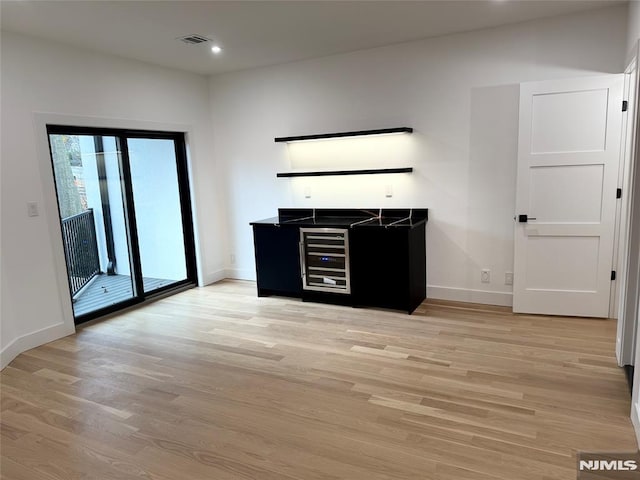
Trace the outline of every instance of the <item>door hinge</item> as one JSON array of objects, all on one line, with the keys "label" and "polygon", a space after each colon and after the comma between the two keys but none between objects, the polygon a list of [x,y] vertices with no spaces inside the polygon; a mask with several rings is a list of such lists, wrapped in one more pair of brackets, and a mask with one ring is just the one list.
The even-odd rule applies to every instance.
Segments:
[{"label": "door hinge", "polygon": [[616,199],[620,199],[622,196],[622,190],[621,188],[617,188],[616,191]]},{"label": "door hinge", "polygon": [[626,100],[625,99],[622,103],[622,111],[625,112],[628,110],[628,101]]},{"label": "door hinge", "polygon": [[616,280],[616,271],[611,271],[611,279],[612,281]]}]

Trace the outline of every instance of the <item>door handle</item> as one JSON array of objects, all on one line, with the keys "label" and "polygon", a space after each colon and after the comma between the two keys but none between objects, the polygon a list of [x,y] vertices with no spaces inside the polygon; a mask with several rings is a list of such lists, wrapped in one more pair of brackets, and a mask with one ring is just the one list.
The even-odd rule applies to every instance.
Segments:
[{"label": "door handle", "polygon": [[299,242],[299,252],[300,260],[301,274],[301,278],[304,280],[306,276],[306,269],[304,251],[304,247],[302,242]]},{"label": "door handle", "polygon": [[530,220],[536,220],[536,218],[534,217],[528,217],[528,215],[526,214],[520,214],[516,217],[514,217],[514,220],[516,220],[516,218],[519,223],[527,223],[529,219]]}]

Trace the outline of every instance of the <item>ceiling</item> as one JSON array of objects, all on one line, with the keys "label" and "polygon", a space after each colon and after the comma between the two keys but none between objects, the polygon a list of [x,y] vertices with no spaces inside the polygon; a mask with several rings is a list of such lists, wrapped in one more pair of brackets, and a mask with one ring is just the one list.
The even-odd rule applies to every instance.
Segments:
[{"label": "ceiling", "polygon": [[[2,0],[0,4],[2,30],[18,32],[97,51],[202,74],[214,74],[347,52],[424,38],[490,27],[625,3],[613,0],[486,0],[390,1],[200,1],[175,0],[111,1],[101,0],[63,1]],[[222,46],[223,52],[217,56],[211,53],[210,44],[187,45],[175,39],[188,34],[204,35]]]}]

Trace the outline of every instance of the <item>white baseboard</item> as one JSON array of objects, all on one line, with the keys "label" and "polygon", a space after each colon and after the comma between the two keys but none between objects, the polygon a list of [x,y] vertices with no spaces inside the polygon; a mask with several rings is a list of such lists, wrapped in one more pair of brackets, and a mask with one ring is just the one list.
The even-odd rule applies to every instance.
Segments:
[{"label": "white baseboard", "polygon": [[479,290],[448,287],[433,285],[427,285],[427,298],[474,303],[503,306],[513,306],[513,296],[511,292],[498,292]]},{"label": "white baseboard", "polygon": [[[430,285],[427,288],[427,298],[483,304],[505,306],[512,306],[512,292],[497,292]],[[237,269],[229,268],[215,272],[215,279],[206,283],[209,284],[227,278],[232,279],[256,281],[255,271],[247,269]],[[214,275],[209,275],[207,279],[214,278]]]},{"label": "white baseboard", "polygon": [[213,272],[209,272],[204,274],[202,279],[203,283],[201,286],[209,285],[220,281],[226,278],[226,269],[220,269]]},{"label": "white baseboard", "polygon": [[635,432],[637,442],[640,448],[640,413],[638,410],[639,407],[637,402],[633,401],[632,400],[631,417],[632,422]]},{"label": "white baseboard", "polygon": [[4,369],[11,361],[21,353],[27,350],[75,333],[74,327],[60,323],[31,333],[29,333],[16,338],[0,351],[0,369]]},{"label": "white baseboard", "polygon": [[225,269],[225,277],[232,279],[245,280],[256,281],[256,274],[255,270],[243,269]]},{"label": "white baseboard", "polygon": [[622,355],[621,341],[619,337],[616,340],[616,351],[615,349],[617,363],[619,367],[623,367],[624,366],[623,362]]}]

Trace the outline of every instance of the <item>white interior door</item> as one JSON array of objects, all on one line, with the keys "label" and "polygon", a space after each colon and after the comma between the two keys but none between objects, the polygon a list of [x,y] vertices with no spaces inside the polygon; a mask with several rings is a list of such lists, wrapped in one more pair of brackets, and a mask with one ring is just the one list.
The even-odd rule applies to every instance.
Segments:
[{"label": "white interior door", "polygon": [[516,210],[513,312],[598,317],[608,317],[609,307],[621,129],[623,74],[539,82],[522,83],[520,92],[519,138]]}]

